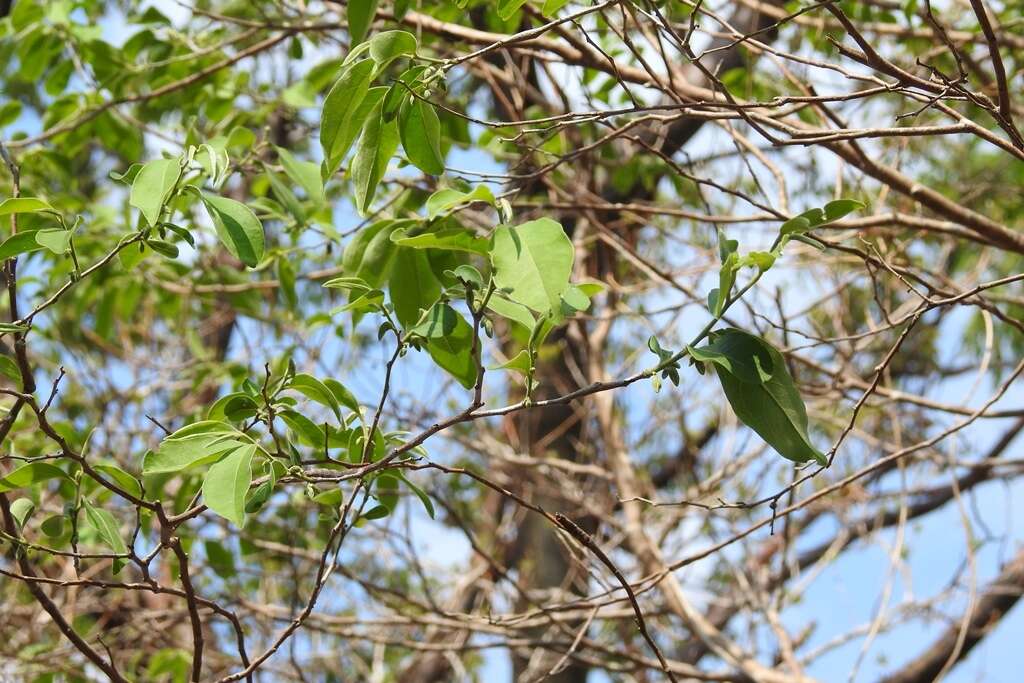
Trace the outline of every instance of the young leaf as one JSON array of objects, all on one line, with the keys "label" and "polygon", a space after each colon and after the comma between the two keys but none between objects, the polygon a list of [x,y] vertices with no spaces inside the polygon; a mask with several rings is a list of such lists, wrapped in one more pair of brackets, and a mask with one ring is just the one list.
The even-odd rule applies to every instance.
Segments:
[{"label": "young leaf", "polygon": [[489,257],[495,270],[494,278],[498,287],[506,291],[511,299],[526,306],[541,314],[560,311],[561,296],[568,287],[573,265],[574,250],[561,225],[551,219],[543,218],[512,228],[502,226],[495,231]]},{"label": "young leaf", "polygon": [[713,316],[718,317],[722,315],[727,301],[735,281],[735,275],[736,271],[739,266],[739,257],[735,250],[729,250],[720,269],[719,278],[719,287],[716,289],[717,295],[712,302],[709,296],[710,311]]},{"label": "young leaf", "polygon": [[204,193],[203,200],[214,222],[218,235],[223,243],[231,253],[246,265],[254,268],[263,258],[265,246],[263,227],[259,220],[249,207],[232,199]]},{"label": "young leaf", "polygon": [[697,349],[689,347],[690,354],[698,361],[713,363],[727,398],[738,418],[759,435],[781,455],[796,462],[815,461],[823,465],[828,464],[825,456],[811,444],[808,434],[808,421],[805,407],[780,353],[762,338],[731,328],[713,333],[709,345]]},{"label": "young leaf", "polygon": [[440,125],[438,117],[431,104],[417,98],[403,103],[399,112],[399,130],[403,149],[410,162],[426,173],[433,175],[440,175],[444,173],[445,167],[440,145]]},{"label": "young leaf", "polygon": [[234,449],[209,469],[202,485],[203,501],[209,509],[240,527],[244,527],[245,517],[245,499],[252,481],[252,461],[257,449],[254,443]]},{"label": "young leaf", "polygon": [[132,183],[129,200],[131,205],[138,208],[149,225],[155,227],[159,221],[161,211],[178,181],[182,170],[180,160],[176,158],[170,159],[159,159],[148,162],[139,170]]}]

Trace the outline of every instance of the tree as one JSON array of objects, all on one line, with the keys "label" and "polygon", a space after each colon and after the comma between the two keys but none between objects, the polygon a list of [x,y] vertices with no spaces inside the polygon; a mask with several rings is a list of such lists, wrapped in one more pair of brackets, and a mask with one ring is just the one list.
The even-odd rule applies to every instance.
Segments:
[{"label": "tree", "polygon": [[28,681],[657,681],[931,680],[1013,672],[1008,634],[1024,584],[1024,554],[1012,512],[1024,469],[1012,449],[1021,428],[1024,137],[1014,96],[1024,68],[1024,26],[1011,2],[836,2],[462,2],[293,1],[158,3],[0,2],[4,321],[0,326],[1,675]]}]

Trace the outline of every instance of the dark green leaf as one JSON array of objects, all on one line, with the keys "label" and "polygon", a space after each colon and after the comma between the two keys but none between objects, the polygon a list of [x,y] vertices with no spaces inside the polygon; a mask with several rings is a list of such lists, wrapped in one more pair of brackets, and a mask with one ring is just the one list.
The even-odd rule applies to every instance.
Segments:
[{"label": "dark green leaf", "polygon": [[688,347],[690,353],[696,360],[713,363],[727,398],[738,418],[763,438],[769,445],[786,458],[798,462],[815,461],[823,465],[827,463],[825,456],[810,443],[806,410],[781,354],[763,339],[737,329],[727,329],[713,333],[709,345],[696,349]]}]

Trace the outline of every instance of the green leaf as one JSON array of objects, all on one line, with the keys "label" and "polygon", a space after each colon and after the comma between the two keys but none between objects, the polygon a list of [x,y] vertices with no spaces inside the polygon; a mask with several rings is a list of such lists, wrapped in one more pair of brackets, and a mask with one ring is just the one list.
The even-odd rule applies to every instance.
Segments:
[{"label": "green leaf", "polygon": [[142,486],[136,478],[115,465],[109,464],[96,464],[92,468],[106,475],[118,486],[123,490],[137,497],[141,497],[142,493]]},{"label": "green leaf", "polygon": [[738,418],[759,435],[781,455],[796,462],[815,461],[823,465],[828,464],[825,456],[810,443],[806,410],[781,354],[765,340],[740,330],[730,328],[712,333],[710,344],[698,349],[688,347],[690,354],[697,360],[713,364],[727,398]]},{"label": "green leaf", "polygon": [[13,214],[46,212],[51,213],[57,213],[54,208],[44,201],[33,197],[19,197],[17,198],[8,198],[0,203],[0,216]]},{"label": "green leaf", "polygon": [[148,453],[144,460],[142,470],[144,476],[159,473],[174,473],[199,464],[213,461],[224,452],[247,444],[249,442],[240,440],[241,434],[229,425],[222,422],[208,420],[194,423],[180,429],[164,439],[155,452]]},{"label": "green leaf", "polygon": [[35,235],[37,231],[25,231],[16,233],[5,240],[0,246],[0,261],[8,259],[19,255],[23,253],[28,253],[45,248],[37,242]]},{"label": "green leaf", "polygon": [[246,265],[254,268],[263,258],[265,246],[263,227],[258,218],[248,206],[232,199],[204,193],[203,200],[214,222],[218,235],[223,243],[231,253]]},{"label": "green leaf", "polygon": [[174,259],[178,257],[179,253],[178,247],[173,243],[157,239],[150,239],[146,241],[147,246],[157,253],[169,259]]},{"label": "green leaf", "polygon": [[16,363],[8,356],[0,354],[0,374],[6,377],[13,382],[20,383],[22,378],[20,371]]},{"label": "green leaf", "polygon": [[524,375],[528,375],[533,370],[533,363],[530,353],[524,349],[519,351],[515,356],[503,363],[487,368],[491,370],[504,369],[518,372]]},{"label": "green leaf", "polygon": [[0,333],[15,333],[24,332],[29,329],[27,325],[19,323],[0,323]]},{"label": "green leaf", "polygon": [[47,536],[51,538],[56,538],[62,536],[64,531],[66,516],[62,514],[57,514],[47,517],[40,525],[41,531]]},{"label": "green leaf", "polygon": [[762,271],[767,271],[774,264],[776,257],[771,252],[757,251],[753,251],[743,256],[737,263],[738,267],[751,266],[755,267]]},{"label": "green leaf", "polygon": [[445,189],[437,191],[427,199],[426,206],[428,218],[435,218],[460,205],[467,205],[476,201],[483,201],[493,206],[495,202],[495,198],[489,187],[485,185],[479,185],[471,192],[464,192],[453,189]]},{"label": "green leaf", "polygon": [[419,487],[414,484],[399,471],[394,469],[393,473],[396,477],[406,484],[420,500],[431,519],[435,519],[435,509],[428,495]]},{"label": "green leaf", "polygon": [[161,211],[180,177],[182,169],[179,158],[159,159],[148,162],[140,169],[132,183],[129,200],[131,205],[138,208],[150,226],[155,227],[159,221]]},{"label": "green leaf", "polygon": [[59,228],[52,228],[54,229],[36,230],[36,242],[42,247],[58,255],[65,253],[71,245],[71,230],[67,230]]},{"label": "green leaf", "polygon": [[19,528],[24,528],[26,520],[35,510],[35,504],[31,499],[25,498],[19,498],[10,503],[10,510],[11,514],[16,521]]},{"label": "green leaf", "polygon": [[796,235],[805,233],[812,229],[813,225],[805,216],[797,216],[784,222],[780,228],[781,235]]},{"label": "green leaf", "polygon": [[360,413],[360,408],[357,398],[340,382],[331,378],[327,378],[323,382],[330,390],[339,404],[349,409],[358,416]]},{"label": "green leaf", "polygon": [[347,7],[347,16],[350,38],[350,47],[354,47],[363,40],[374,18],[379,0],[349,0]]},{"label": "green leaf", "polygon": [[561,295],[563,303],[572,311],[569,312],[584,311],[590,307],[590,298],[584,293],[582,289],[571,284]]},{"label": "green leaf", "polygon": [[528,307],[510,300],[496,294],[492,294],[487,304],[487,308],[503,317],[520,324],[528,330],[533,330],[536,324],[536,319]]},{"label": "green leaf", "polygon": [[411,92],[416,92],[422,89],[416,87],[417,81],[429,70],[423,65],[414,65],[403,72],[399,77],[388,89],[382,101],[382,112],[385,120],[392,120],[398,115],[400,106],[411,98]]},{"label": "green leaf", "polygon": [[27,487],[39,482],[57,478],[66,478],[67,476],[63,470],[51,464],[43,462],[32,462],[16,469],[4,476],[0,477],[0,493],[5,493],[13,490]]},{"label": "green leaf", "polygon": [[16,100],[9,100],[0,107],[0,128],[9,125],[14,122],[20,117],[22,110],[22,105],[20,101]]},{"label": "green leaf", "polygon": [[445,167],[440,145],[440,123],[432,104],[417,98],[403,103],[399,111],[399,129],[402,146],[410,162],[426,173],[433,175],[440,175],[444,173]]},{"label": "green leaf", "polygon": [[414,35],[406,31],[398,30],[391,30],[378,33],[370,40],[369,55],[378,65],[383,66],[400,57],[415,54],[418,43]]},{"label": "green leaf", "polygon": [[511,18],[519,8],[526,4],[526,0],[498,0],[497,13],[502,20],[507,20]]},{"label": "green leaf", "polygon": [[544,15],[550,17],[554,17],[561,8],[568,4],[569,0],[545,0],[541,10]]},{"label": "green leaf", "polygon": [[304,415],[292,410],[281,410],[276,413],[302,443],[322,451],[328,437],[323,425],[318,425]]},{"label": "green leaf", "polygon": [[240,527],[244,527],[245,517],[245,499],[252,481],[252,461],[257,449],[254,443],[234,449],[209,469],[203,482],[202,489],[204,503],[211,510]]},{"label": "green leaf", "polygon": [[543,218],[512,228],[502,226],[495,231],[489,257],[495,270],[494,278],[498,287],[506,291],[511,299],[526,306],[541,314],[560,311],[561,296],[568,288],[573,266],[574,253],[573,246],[560,224],[550,219]]},{"label": "green leaf", "polygon": [[355,153],[351,169],[354,196],[357,209],[362,215],[366,215],[374,197],[378,185],[385,173],[389,161],[398,148],[398,134],[394,122],[386,123],[381,116],[380,103],[370,114]]},{"label": "green leaf", "polygon": [[440,282],[433,272],[426,252],[407,248],[398,248],[394,259],[389,282],[389,292],[396,316],[404,328],[413,325],[420,320],[421,310],[429,310],[440,297],[442,289]]},{"label": "green leaf", "polygon": [[855,211],[865,208],[865,204],[857,200],[845,199],[839,199],[827,203],[824,208],[824,213],[825,221],[831,222],[839,219]]},{"label": "green leaf", "polygon": [[307,196],[318,203],[323,203],[325,199],[323,184],[320,174],[319,166],[312,162],[297,159],[289,150],[279,147],[275,147],[280,162],[287,176],[304,190]]},{"label": "green leaf", "polygon": [[301,203],[295,194],[281,176],[272,170],[265,164],[263,164],[264,172],[273,191],[274,196],[277,200],[300,225],[305,221],[305,211]]},{"label": "green leaf", "polygon": [[482,255],[487,255],[489,248],[488,240],[479,237],[469,230],[456,228],[425,233],[413,236],[407,236],[405,230],[397,230],[391,234],[391,239],[398,245],[418,249],[436,249],[474,253]]},{"label": "green leaf", "polygon": [[236,571],[235,567],[233,554],[228,550],[220,542],[211,539],[204,542],[205,552],[208,563],[211,569],[221,578],[230,578],[236,575]]},{"label": "green leaf", "polygon": [[399,225],[396,221],[384,220],[372,224],[364,228],[346,245],[342,257],[342,269],[346,277],[358,278],[372,287],[377,287],[384,282],[388,274],[386,269],[394,253],[393,244],[390,238]]},{"label": "green leaf", "polygon": [[[369,96],[369,87],[375,67],[373,60],[363,60],[345,66],[338,80],[331,89],[325,99],[323,106],[320,133],[320,140],[324,155],[324,164],[322,178],[328,178],[337,170],[355,139],[367,116],[376,104],[373,97]],[[380,89],[379,97],[383,97],[384,89]]]},{"label": "green leaf", "polygon": [[386,517],[391,513],[391,509],[385,505],[377,505],[362,515],[362,519],[371,520],[380,519]]},{"label": "green leaf", "polygon": [[473,329],[465,319],[448,304],[438,303],[432,307],[425,321],[410,331],[427,339],[427,350],[436,364],[452,375],[467,389],[473,387],[477,378],[477,370],[472,353],[473,341]]},{"label": "green leaf", "polygon": [[294,376],[289,385],[290,389],[297,391],[312,400],[331,409],[339,420],[341,419],[340,406],[337,399],[332,391],[322,382],[314,376],[304,373],[299,373]]},{"label": "green leaf", "polygon": [[[120,533],[119,525],[111,513],[102,508],[96,507],[83,499],[83,505],[88,523],[97,533],[102,541],[117,555],[127,555],[129,551],[127,546]],[[120,558],[113,561],[113,573],[117,575],[126,562]]]},{"label": "green leaf", "polygon": [[714,317],[721,317],[735,281],[735,275],[736,271],[739,266],[739,259],[738,254],[734,251],[728,251],[719,273],[719,286],[717,289],[717,295],[712,302],[709,296],[709,304],[713,307],[709,310]]}]

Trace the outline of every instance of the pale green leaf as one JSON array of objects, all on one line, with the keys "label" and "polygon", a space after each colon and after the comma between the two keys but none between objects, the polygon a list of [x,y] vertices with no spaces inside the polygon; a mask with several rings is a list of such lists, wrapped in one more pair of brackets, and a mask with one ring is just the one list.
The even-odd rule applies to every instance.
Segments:
[{"label": "pale green leaf", "polygon": [[245,499],[252,481],[252,472],[251,465],[257,449],[255,443],[237,448],[230,452],[222,459],[210,467],[203,482],[202,489],[204,503],[209,509],[240,527],[244,526],[245,518]]},{"label": "pale green leaf", "polygon": [[490,256],[495,271],[494,278],[498,287],[508,293],[509,298],[530,308],[540,314],[560,311],[561,295],[568,288],[573,266],[574,250],[561,225],[551,219],[543,218],[512,228],[502,226],[495,231]]},{"label": "pale green leaf", "polygon": [[159,159],[148,162],[139,170],[132,183],[129,200],[130,204],[139,209],[149,225],[155,227],[159,221],[161,211],[168,200],[181,175],[181,166],[179,158]]}]

